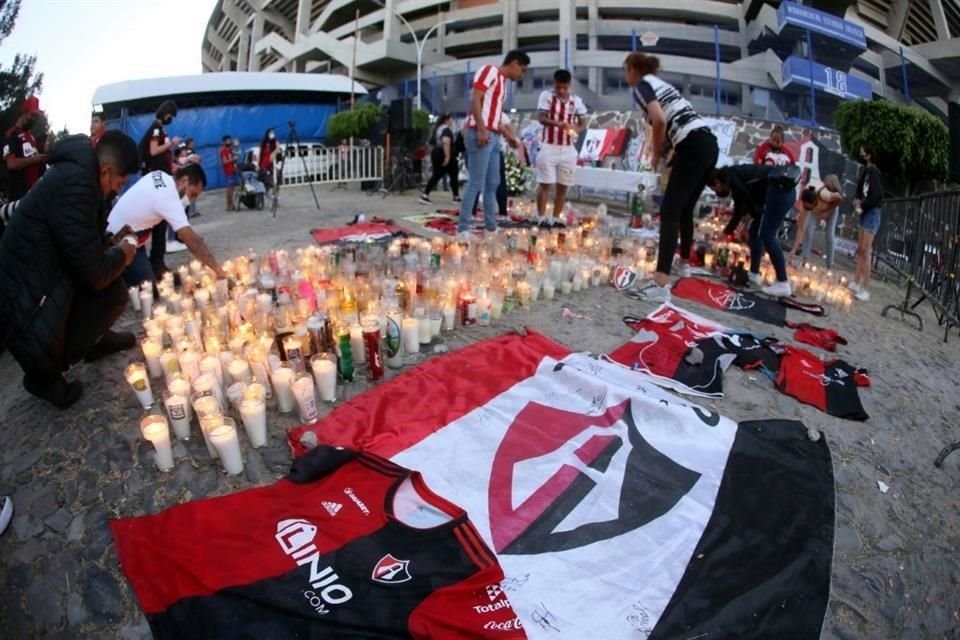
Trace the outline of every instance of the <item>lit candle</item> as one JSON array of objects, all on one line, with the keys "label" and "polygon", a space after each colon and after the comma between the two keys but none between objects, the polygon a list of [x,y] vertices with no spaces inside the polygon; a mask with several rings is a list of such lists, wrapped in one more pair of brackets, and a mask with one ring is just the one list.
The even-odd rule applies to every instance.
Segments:
[{"label": "lit candle", "polygon": [[520,302],[520,304],[524,306],[528,306],[530,302],[531,296],[531,288],[529,283],[525,281],[520,281],[517,286],[517,291]]},{"label": "lit candle", "polygon": [[157,466],[160,471],[167,471],[173,468],[174,463],[167,420],[164,416],[156,415],[152,415],[146,417],[141,420],[141,431],[144,438],[152,443],[156,451],[155,456],[155,461]]},{"label": "lit candle", "polygon": [[296,377],[292,385],[292,389],[297,403],[300,421],[304,423],[310,423],[314,422],[318,419],[319,414],[314,391],[314,384],[312,376],[306,373],[301,372],[296,375]]},{"label": "lit candle", "polygon": [[226,405],[222,390],[215,375],[211,373],[202,373],[192,380],[192,384],[195,391],[202,394],[209,393],[216,397],[222,411],[226,409]]},{"label": "lit candle", "polygon": [[350,340],[354,364],[355,365],[359,365],[365,362],[365,355],[363,342],[362,329],[361,324],[355,323],[350,326]]},{"label": "lit candle", "polygon": [[272,374],[272,381],[278,405],[279,411],[283,413],[289,413],[295,408],[296,402],[292,387],[293,380],[296,372],[292,366],[288,363],[282,363]]},{"label": "lit candle", "polygon": [[191,348],[182,351],[179,355],[180,369],[191,381],[200,375],[199,360],[195,351]]},{"label": "lit candle", "polygon": [[139,402],[144,409],[149,409],[154,402],[153,394],[150,385],[145,365],[142,363],[131,363],[125,370],[125,375],[126,379],[134,391]]},{"label": "lit candle", "polygon": [[[217,450],[210,438],[210,432],[215,428],[222,425],[225,418],[221,414],[216,412],[203,414],[195,407],[197,411],[202,435],[209,454],[213,458],[219,457]],[[215,401],[215,398],[209,397]]]},{"label": "lit candle", "polygon": [[266,399],[270,396],[267,393],[267,387],[259,382],[253,382],[246,386],[243,392],[243,399]]},{"label": "lit candle", "polygon": [[311,360],[311,366],[321,401],[327,402],[331,402],[335,401],[336,393],[336,381],[337,377],[336,366],[333,355],[325,352],[312,357]]},{"label": "lit candle", "polygon": [[550,300],[554,299],[555,293],[555,286],[553,280],[549,279],[545,279],[542,285],[543,295],[545,300]]},{"label": "lit candle", "polygon": [[442,317],[443,329],[446,331],[453,331],[456,325],[456,310],[454,306],[448,302],[443,308],[442,313]]},{"label": "lit candle", "polygon": [[218,385],[222,387],[224,386],[224,381],[222,364],[218,356],[210,354],[203,357],[200,362],[199,366],[201,373],[210,373],[216,377]]},{"label": "lit candle", "polygon": [[152,317],[153,295],[152,290],[141,290],[139,294],[140,308],[142,310],[144,319]]},{"label": "lit candle", "polygon": [[405,353],[419,353],[419,331],[417,318],[413,317],[405,317],[402,323],[402,340]]},{"label": "lit candle", "polygon": [[560,288],[561,294],[565,295],[570,293],[572,289],[572,285],[571,281],[567,280],[563,280],[560,284]]},{"label": "lit candle", "polygon": [[303,343],[300,337],[296,335],[290,335],[283,338],[282,343],[286,360],[290,362],[297,370],[302,370],[304,362]]},{"label": "lit candle", "polygon": [[239,406],[240,415],[249,439],[253,447],[258,448],[266,445],[267,441],[266,407],[265,399],[261,398],[249,398],[241,400]]},{"label": "lit candle", "polygon": [[230,362],[227,369],[229,373],[230,377],[233,382],[241,382],[250,383],[252,379],[250,367],[248,363],[245,359],[237,357]]},{"label": "lit candle", "polygon": [[160,343],[153,339],[148,337],[143,340],[141,344],[146,363],[151,377],[156,378],[163,375],[163,370],[160,359],[162,349]]},{"label": "lit candle", "polygon": [[181,440],[189,440],[190,436],[190,409],[187,395],[173,393],[168,389],[163,395],[165,408],[176,437]]},{"label": "lit candle", "polygon": [[224,423],[212,429],[210,439],[214,445],[227,473],[231,475],[237,475],[243,472],[244,465],[236,429],[233,425],[227,424],[227,420],[234,422],[228,418],[224,418]]},{"label": "lit candle", "polygon": [[425,311],[422,307],[417,309],[418,315],[418,340],[421,345],[425,345],[430,343],[432,339],[432,325],[430,319],[425,316]]},{"label": "lit candle", "polygon": [[141,300],[139,294],[139,289],[136,287],[129,287],[128,291],[130,306],[136,311],[141,311]]}]

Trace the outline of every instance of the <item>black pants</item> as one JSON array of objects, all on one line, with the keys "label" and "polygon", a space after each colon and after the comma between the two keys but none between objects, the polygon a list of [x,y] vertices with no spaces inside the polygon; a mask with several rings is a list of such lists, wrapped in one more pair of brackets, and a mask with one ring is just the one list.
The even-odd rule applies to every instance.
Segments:
[{"label": "black pants", "polygon": [[162,221],[153,227],[152,232],[150,262],[155,271],[160,268],[165,267],[166,240],[168,225],[166,221]]},{"label": "black pants", "polygon": [[660,207],[661,222],[657,268],[658,273],[670,275],[679,230],[681,257],[685,260],[689,258],[693,240],[693,210],[718,160],[718,146],[715,136],[707,129],[700,129],[690,133],[675,149],[670,176]]},{"label": "black pants", "polygon": [[453,156],[448,165],[443,166],[443,154],[437,156],[431,156],[432,168],[432,174],[425,187],[424,193],[428,195],[436,186],[441,179],[445,176],[449,177],[452,192],[454,197],[459,197],[459,182],[458,177],[459,169],[457,159]]},{"label": "black pants", "polygon": [[[499,215],[504,216],[508,215],[507,206],[507,190],[505,172],[505,167],[504,154],[500,153],[500,182],[496,193]],[[478,194],[473,204],[473,212],[475,216],[478,207],[480,194]],[[485,207],[490,205],[485,204]]]}]

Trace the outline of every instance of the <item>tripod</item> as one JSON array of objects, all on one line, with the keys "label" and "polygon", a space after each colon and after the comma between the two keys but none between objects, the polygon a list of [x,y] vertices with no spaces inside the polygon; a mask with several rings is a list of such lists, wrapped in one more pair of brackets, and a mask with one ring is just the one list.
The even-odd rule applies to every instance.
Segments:
[{"label": "tripod", "polygon": [[287,158],[292,153],[300,156],[303,167],[304,176],[308,183],[316,206],[318,210],[321,208],[319,202],[305,159],[302,155],[299,154],[299,149],[302,143],[299,135],[296,129],[296,121],[288,121],[289,131],[284,146],[284,151],[282,160],[278,164],[277,173],[271,206],[273,217],[276,217],[278,205],[278,194],[282,178],[283,166]]}]

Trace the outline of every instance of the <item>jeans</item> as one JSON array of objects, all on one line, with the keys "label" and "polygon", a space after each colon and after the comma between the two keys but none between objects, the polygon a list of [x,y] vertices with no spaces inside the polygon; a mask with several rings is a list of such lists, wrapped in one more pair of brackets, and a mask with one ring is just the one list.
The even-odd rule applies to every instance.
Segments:
[{"label": "jeans", "polygon": [[129,298],[122,280],[118,278],[101,291],[93,291],[79,287],[71,303],[64,340],[64,351],[66,363],[72,364],[80,360],[89,350],[113,325],[126,308]]},{"label": "jeans", "polygon": [[775,270],[777,282],[787,282],[786,261],[777,237],[778,232],[787,214],[794,205],[796,194],[794,188],[784,188],[770,183],[767,188],[764,207],[761,214],[752,219],[749,231],[749,244],[751,252],[751,262],[750,271],[755,274],[759,274],[762,257],[764,250],[768,254]]},{"label": "jeans", "polygon": [[710,173],[715,167],[718,157],[718,147],[716,139],[709,130],[701,129],[692,132],[676,146],[669,180],[660,207],[661,225],[656,272],[669,275],[676,249],[678,230],[680,237],[681,260],[689,259],[693,238],[693,210],[707,183]]},{"label": "jeans", "polygon": [[[835,207],[831,213],[826,219],[826,235],[825,239],[826,259],[826,267],[832,268],[834,260],[835,248],[835,237],[836,227],[839,216],[839,207]],[[803,246],[801,256],[804,261],[808,260],[811,253],[815,232],[819,219],[811,213],[808,213],[806,227],[804,231]]]},{"label": "jeans", "polygon": [[[505,172],[505,163],[503,154],[501,151],[499,165],[500,183],[497,189],[496,198],[499,215],[504,216],[508,215],[507,204],[508,204],[507,191]],[[475,215],[479,205],[479,192],[473,204],[471,215]]]},{"label": "jeans", "polygon": [[879,231],[881,223],[881,210],[878,206],[874,208],[864,212],[861,216],[858,227],[874,235]]},{"label": "jeans", "polygon": [[476,128],[467,128],[464,135],[469,176],[467,187],[463,193],[458,226],[458,232],[468,231],[471,227],[471,220],[474,203],[482,190],[484,199],[484,219],[486,231],[495,231],[497,227],[495,209],[492,203],[497,202],[497,189],[500,183],[499,165],[501,158],[501,135],[490,130],[488,144],[479,147]]},{"label": "jeans", "polygon": [[127,287],[138,286],[143,282],[147,281],[155,283],[155,275],[150,261],[147,256],[145,247],[142,246],[137,249],[134,259],[121,275]]}]

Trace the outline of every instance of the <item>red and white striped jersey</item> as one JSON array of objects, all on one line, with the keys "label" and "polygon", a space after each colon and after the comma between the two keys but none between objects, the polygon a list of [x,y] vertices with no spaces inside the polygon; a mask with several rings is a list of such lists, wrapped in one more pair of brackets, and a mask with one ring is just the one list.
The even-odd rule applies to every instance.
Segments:
[{"label": "red and white striped jersey", "polygon": [[[482,118],[486,128],[492,131],[499,131],[505,95],[505,88],[506,78],[497,66],[488,64],[483,66],[475,73],[472,88],[476,90],[484,91],[482,106]],[[466,126],[470,128],[477,128],[475,120],[471,112],[466,119]]]},{"label": "red and white striped jersey", "polygon": [[580,98],[573,94],[569,94],[566,100],[560,99],[552,89],[543,91],[540,95],[538,103],[538,111],[546,114],[549,119],[566,123],[564,127],[549,125],[544,125],[541,134],[541,143],[567,145],[573,143],[568,129],[575,125],[577,117],[586,115],[587,111],[586,107]]}]

